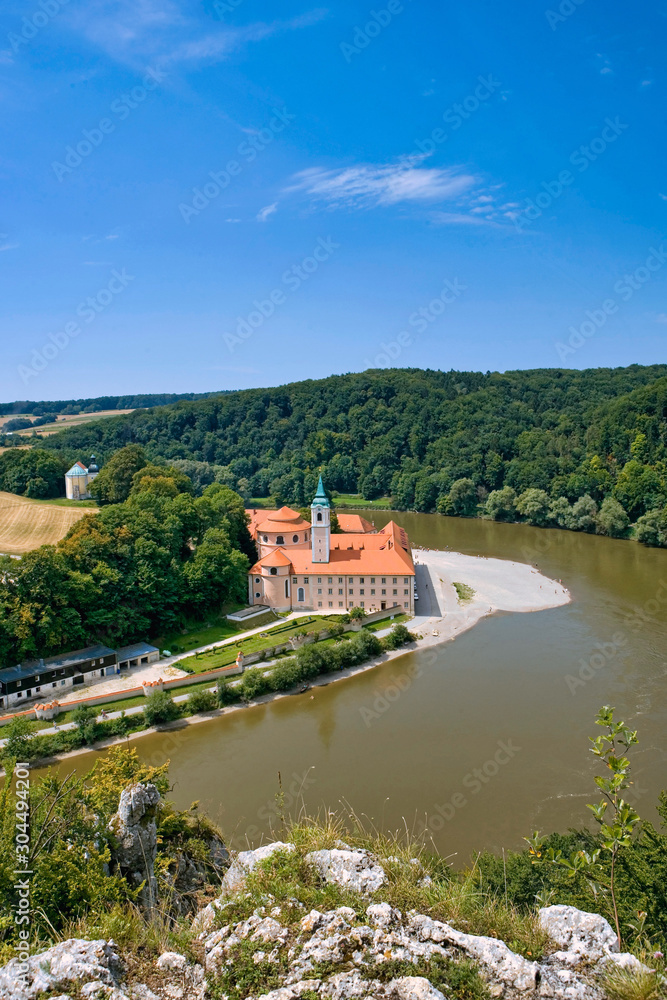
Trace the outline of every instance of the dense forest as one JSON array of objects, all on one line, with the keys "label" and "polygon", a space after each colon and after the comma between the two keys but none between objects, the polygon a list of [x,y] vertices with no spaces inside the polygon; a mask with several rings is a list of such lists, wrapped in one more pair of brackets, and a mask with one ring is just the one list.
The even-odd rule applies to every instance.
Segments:
[{"label": "dense forest", "polygon": [[244,602],[247,592],[247,570],[256,553],[247,528],[247,519],[242,498],[222,484],[213,484],[195,499],[189,479],[169,466],[142,466],[131,475],[126,498],[80,520],[56,546],[44,545],[17,560],[0,556],[0,663],[6,664],[88,645],[94,640],[113,645],[144,639],[173,630],[188,616],[200,618],[228,602]]},{"label": "dense forest", "polygon": [[513,520],[621,535],[642,518],[637,537],[651,544],[667,544],[667,365],[615,369],[518,371],[503,373],[445,372],[407,369],[370,371],[272,388],[237,391],[203,400],[185,401],[64,430],[40,444],[68,461],[94,452],[104,463],[119,448],[131,443],[141,444],[152,461],[169,461],[192,479],[196,493],[213,481],[230,486],[246,498],[265,497],[298,506],[310,501],[320,469],[332,491],[361,493],[367,500],[390,494],[397,508]]},{"label": "dense forest", "polygon": [[119,395],[52,401],[17,401],[0,404],[0,416],[12,414],[31,414],[37,417],[52,415],[88,413],[117,409],[122,410],[162,406],[181,400],[194,400],[207,398],[220,393],[186,393],[178,394],[172,393]]}]

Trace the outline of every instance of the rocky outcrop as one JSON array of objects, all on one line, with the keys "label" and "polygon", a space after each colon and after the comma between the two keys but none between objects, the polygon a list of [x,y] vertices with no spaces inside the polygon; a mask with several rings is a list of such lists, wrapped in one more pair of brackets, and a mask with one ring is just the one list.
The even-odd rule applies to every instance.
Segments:
[{"label": "rocky outcrop", "polygon": [[98,991],[106,992],[105,987],[111,990],[117,987],[122,971],[122,964],[113,941],[100,940],[89,941],[69,939],[29,959],[25,966],[16,959],[11,960],[0,972],[0,997],[4,1000],[31,1000],[41,994],[65,989],[81,982],[95,983]]},{"label": "rocky outcrop", "polygon": [[[614,933],[605,918],[566,906],[552,906],[540,910],[539,921],[551,938],[555,949],[539,962],[527,960],[496,938],[466,933],[417,911],[405,913],[385,902],[374,902],[389,879],[378,860],[366,851],[355,851],[345,846],[313,852],[302,858],[323,882],[349,889],[351,905],[309,911],[293,896],[279,904],[270,895],[245,919],[232,918],[248,897],[247,874],[278,851],[295,852],[295,846],[279,842],[237,855],[225,877],[219,900],[199,913],[193,922],[203,954],[203,965],[193,965],[179,952],[165,951],[155,962],[146,982],[127,981],[113,942],[70,940],[30,959],[28,972],[22,980],[16,960],[0,970],[1,1000],[36,1000],[39,994],[63,990],[62,1000],[205,1000],[209,995],[226,996],[224,982],[244,974],[242,964],[266,967],[274,990],[264,994],[260,989],[247,1000],[373,1000],[443,1000],[452,994],[445,970],[468,958],[486,981],[490,996],[510,1000],[604,1000],[597,983],[605,963],[614,962],[630,969],[644,968],[633,955],[620,955]],[[119,811],[118,828],[124,830],[128,863],[150,838],[145,833],[153,797],[142,798],[134,792]]]},{"label": "rocky outcrop", "polygon": [[154,864],[157,851],[157,808],[161,799],[159,791],[152,783],[131,785],[121,793],[118,810],[109,823],[109,830],[114,836],[111,850],[113,867],[119,870],[132,886],[136,887],[144,883],[141,895],[141,902],[144,908],[152,908],[157,903],[157,884],[154,873]]},{"label": "rocky outcrop", "polygon": [[342,887],[366,895],[371,895],[385,883],[386,876],[382,868],[370,857],[367,851],[358,851],[333,849],[313,852],[306,856],[306,861],[315,866],[325,881],[336,883]]}]

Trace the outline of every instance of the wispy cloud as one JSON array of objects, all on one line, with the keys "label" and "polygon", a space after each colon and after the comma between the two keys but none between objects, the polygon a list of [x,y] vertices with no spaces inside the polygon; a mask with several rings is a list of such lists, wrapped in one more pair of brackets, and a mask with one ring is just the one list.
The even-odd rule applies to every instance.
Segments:
[{"label": "wispy cloud", "polygon": [[273,204],[268,205],[261,209],[257,216],[257,221],[262,222],[266,222],[270,216],[276,212],[278,208],[278,203],[274,202]]},{"label": "wispy cloud", "polygon": [[667,324],[667,313],[658,313],[655,318],[657,323],[663,324]]},{"label": "wispy cloud", "polygon": [[8,251],[16,248],[20,245],[17,243],[5,242],[8,238],[8,234],[4,233],[0,233],[0,252]]},{"label": "wispy cloud", "polygon": [[201,32],[200,21],[185,14],[179,5],[171,0],[88,0],[85,4],[68,10],[69,24],[90,42],[118,61],[128,64],[158,62],[161,66],[219,61],[245,44],[261,40],[277,33],[305,28],[323,19],[329,13],[324,9],[315,9],[295,18],[235,27],[221,24],[215,31]]},{"label": "wispy cloud", "polygon": [[296,175],[285,193],[303,193],[314,201],[333,207],[364,208],[396,205],[403,203],[429,203],[454,199],[474,186],[477,178],[466,172],[455,169],[427,168],[412,159],[396,163],[375,165],[360,165],[338,169],[311,168]]}]

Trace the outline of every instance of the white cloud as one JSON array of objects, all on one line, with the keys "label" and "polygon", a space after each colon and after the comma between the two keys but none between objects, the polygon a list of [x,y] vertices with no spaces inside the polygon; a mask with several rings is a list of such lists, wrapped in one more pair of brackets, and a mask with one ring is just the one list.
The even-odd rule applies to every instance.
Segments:
[{"label": "white cloud", "polygon": [[275,202],[269,205],[268,205],[261,209],[257,216],[257,221],[262,222],[266,222],[270,216],[276,212],[278,208],[278,204],[279,203]]},{"label": "white cloud", "polygon": [[659,193],[659,197],[663,200],[667,201],[667,195],[663,194],[664,193]]},{"label": "white cloud", "polygon": [[362,165],[338,169],[312,168],[301,172],[294,177],[294,182],[286,191],[306,194],[314,200],[335,207],[364,208],[395,205],[401,203],[422,203],[454,199],[470,189],[475,183],[475,176],[455,169],[427,168],[418,165],[419,161],[411,159],[399,163],[379,165]]},{"label": "white cloud", "polygon": [[88,0],[85,4],[68,10],[69,23],[76,31],[113,58],[123,63],[145,68],[146,62],[156,62],[161,66],[179,63],[215,62],[226,57],[229,53],[245,44],[263,39],[281,31],[297,30],[315,24],[327,15],[327,10],[316,9],[292,19],[235,27],[220,24],[217,30],[201,33],[200,20],[184,14],[179,4],[169,0]]}]

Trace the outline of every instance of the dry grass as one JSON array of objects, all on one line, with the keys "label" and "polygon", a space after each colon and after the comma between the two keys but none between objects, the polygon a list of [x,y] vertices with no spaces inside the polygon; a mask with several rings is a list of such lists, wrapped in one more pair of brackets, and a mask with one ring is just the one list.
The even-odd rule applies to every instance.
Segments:
[{"label": "dry grass", "polygon": [[[667,987],[659,974],[654,971],[648,972],[623,968],[609,961],[599,980],[599,984],[607,1000],[663,1000],[667,995]],[[641,959],[651,961],[650,957],[642,954]]]},{"label": "dry grass", "polygon": [[86,514],[93,512],[95,508],[84,507],[80,508],[60,506],[31,500],[8,493],[0,492],[0,553],[12,555],[20,555],[46,544],[54,544],[64,537],[72,526]]},{"label": "dry grass", "polygon": [[[32,435],[33,431],[42,436],[49,436],[66,428],[83,424],[99,419],[110,417],[119,416],[133,412],[133,409],[116,409],[112,410],[103,410],[93,413],[67,414],[59,415],[56,422],[14,432],[18,436]],[[22,415],[16,414],[7,415],[6,421]],[[32,415],[25,415],[31,420]]]}]

